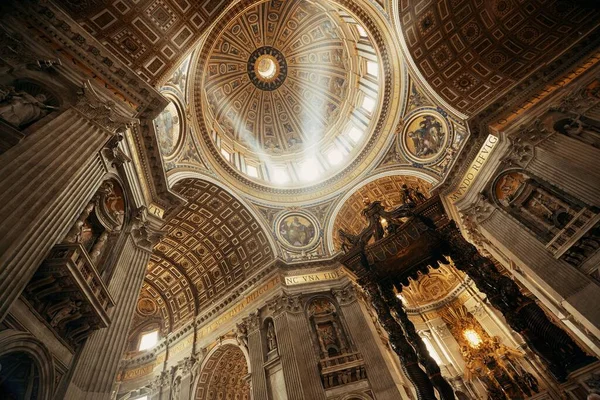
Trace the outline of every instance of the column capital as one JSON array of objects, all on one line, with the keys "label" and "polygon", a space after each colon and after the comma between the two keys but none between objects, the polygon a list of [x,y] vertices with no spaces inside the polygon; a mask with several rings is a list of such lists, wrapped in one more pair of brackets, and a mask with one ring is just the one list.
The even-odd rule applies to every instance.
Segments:
[{"label": "column capital", "polygon": [[349,284],[341,289],[332,289],[331,291],[340,306],[345,306],[351,304],[357,300],[357,288],[353,284]]},{"label": "column capital", "polygon": [[285,295],[282,299],[284,302],[286,311],[290,313],[301,313],[304,311],[302,302],[301,295]]},{"label": "column capital", "polygon": [[505,155],[500,162],[509,167],[520,167],[524,168],[535,156],[534,148],[556,132],[547,129],[539,118],[527,125],[523,125],[515,132],[509,136],[510,143]]},{"label": "column capital", "polygon": [[120,113],[116,110],[116,106],[114,102],[110,100],[103,100],[94,89],[90,81],[86,81],[81,89],[76,103],[73,107],[89,120],[97,124],[113,135],[123,133],[127,127],[139,122],[139,120],[125,116]]},{"label": "column capital", "polygon": [[461,224],[466,235],[479,250],[484,249],[484,244],[489,242],[479,231],[480,224],[491,216],[491,214],[498,208],[481,192],[473,205],[465,210],[460,212]]},{"label": "column capital", "polygon": [[167,233],[164,231],[160,231],[152,228],[148,220],[146,207],[142,206],[134,211],[133,216],[133,222],[131,230],[131,235],[137,247],[149,252],[151,252],[155,244]]},{"label": "column capital", "polygon": [[283,295],[278,295],[273,298],[269,300],[266,302],[267,308],[272,315],[274,317],[279,315],[286,309],[287,301],[287,296]]},{"label": "column capital", "polygon": [[242,322],[246,328],[248,334],[252,333],[260,328],[260,318],[258,314],[258,312],[253,312],[243,319]]}]

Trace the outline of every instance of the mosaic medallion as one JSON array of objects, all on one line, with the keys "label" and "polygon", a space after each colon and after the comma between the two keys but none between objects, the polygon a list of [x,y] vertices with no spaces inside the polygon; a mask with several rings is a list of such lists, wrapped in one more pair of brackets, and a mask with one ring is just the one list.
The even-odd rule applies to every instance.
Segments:
[{"label": "mosaic medallion", "polygon": [[283,84],[287,76],[287,65],[284,55],[278,50],[269,46],[264,46],[255,50],[250,56],[247,63],[247,72],[252,83],[259,89],[267,91],[271,91],[276,89]]},{"label": "mosaic medallion", "polygon": [[154,121],[159,147],[162,154],[166,157],[173,155],[179,143],[181,136],[181,120],[176,105],[171,101],[163,111],[158,116]]},{"label": "mosaic medallion", "polygon": [[428,162],[436,160],[443,152],[449,140],[450,134],[448,126],[444,118],[438,115],[431,113],[425,114],[421,113],[409,119],[402,136],[402,146],[409,157],[418,162]]},{"label": "mosaic medallion", "polygon": [[286,214],[279,218],[276,224],[277,236],[282,244],[289,248],[296,249],[305,249],[310,248],[315,245],[319,237],[319,233],[316,221],[312,217],[304,213],[294,212]]},{"label": "mosaic medallion", "polygon": [[138,313],[143,316],[149,316],[154,315],[157,311],[158,308],[156,303],[152,299],[148,298],[142,298],[138,300],[137,309]]}]

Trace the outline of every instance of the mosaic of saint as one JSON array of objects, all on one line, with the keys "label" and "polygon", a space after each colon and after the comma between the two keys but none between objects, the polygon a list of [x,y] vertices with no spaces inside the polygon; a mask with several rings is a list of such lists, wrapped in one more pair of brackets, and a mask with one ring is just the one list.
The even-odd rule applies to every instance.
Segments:
[{"label": "mosaic of saint", "polygon": [[170,102],[154,121],[159,145],[162,154],[166,156],[171,155],[174,151],[178,143],[180,136],[180,118],[178,114],[177,109],[174,103]]},{"label": "mosaic of saint", "polygon": [[279,223],[279,236],[290,245],[294,247],[304,247],[310,245],[315,238],[316,232],[315,226],[313,224],[308,218],[298,214],[293,214],[282,219]]},{"label": "mosaic of saint", "polygon": [[448,133],[446,126],[440,119],[432,115],[422,115],[412,120],[408,125],[404,139],[404,143],[407,150],[411,155],[419,159],[431,159],[438,155],[443,149],[447,141]]}]

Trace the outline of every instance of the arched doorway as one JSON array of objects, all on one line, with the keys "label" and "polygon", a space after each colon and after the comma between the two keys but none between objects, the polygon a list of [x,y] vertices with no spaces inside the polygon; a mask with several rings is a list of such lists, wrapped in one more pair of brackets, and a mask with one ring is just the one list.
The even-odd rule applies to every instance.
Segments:
[{"label": "arched doorway", "polygon": [[8,400],[26,400],[39,398],[40,384],[40,374],[39,369],[32,357],[23,352],[15,352],[0,356],[0,398]]},{"label": "arched doorway", "polygon": [[247,378],[248,372],[248,367],[245,355],[240,348],[234,345],[227,344],[215,350],[204,364],[198,378],[198,383],[195,396],[195,400],[248,400],[251,398],[250,393],[250,384]]},{"label": "arched doorway", "polygon": [[54,367],[51,355],[45,346],[28,333],[8,329],[0,333],[0,399],[15,400],[49,400],[54,390]]}]

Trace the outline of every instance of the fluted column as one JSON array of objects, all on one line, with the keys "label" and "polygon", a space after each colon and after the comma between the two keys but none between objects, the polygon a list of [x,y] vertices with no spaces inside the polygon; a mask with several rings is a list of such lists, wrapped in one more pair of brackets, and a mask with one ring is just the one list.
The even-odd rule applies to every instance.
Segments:
[{"label": "fluted column", "polygon": [[581,320],[588,330],[600,338],[600,314],[596,305],[588,300],[592,298],[600,298],[600,287],[581,271],[565,262],[555,258],[541,242],[511,216],[500,209],[495,209],[490,216],[480,223],[478,228],[482,235],[520,267],[530,276],[535,277],[537,284],[556,301]]},{"label": "fluted column", "polygon": [[551,127],[545,126],[542,120],[538,119],[525,126],[520,126],[517,131],[509,135],[510,142],[503,160],[509,167],[521,167],[541,179],[552,184],[573,195],[590,205],[599,205],[600,191],[600,173],[595,166],[600,155],[600,149],[568,136],[557,132]]},{"label": "fluted column", "polygon": [[0,156],[0,252],[0,321],[5,317],[12,303],[21,293],[53,245],[62,239],[99,186],[105,170],[98,152],[109,139],[109,132],[90,121],[73,109],[68,109],[44,126],[26,137],[18,144]]},{"label": "fluted column", "polygon": [[535,302],[523,295],[518,287],[510,278],[499,273],[492,261],[481,255],[473,245],[467,242],[453,223],[446,227],[440,232],[449,245],[444,250],[454,261],[457,268],[467,273],[474,282],[479,290],[486,295],[490,303],[501,312],[512,329],[521,334],[531,349],[543,360],[557,380],[564,381],[569,373],[596,360],[596,359],[585,354],[573,340],[561,329],[550,321],[543,311]]},{"label": "fluted column", "polygon": [[422,339],[418,334],[413,323],[410,320],[400,300],[396,297],[392,287],[384,284],[381,288],[381,293],[384,300],[391,308],[392,313],[401,326],[408,341],[414,349],[420,362],[425,368],[428,375],[442,400],[451,400],[455,399],[454,392],[451,385],[445,379],[441,374],[441,370],[429,353]]},{"label": "fluted column", "polygon": [[418,363],[418,358],[416,353],[405,337],[401,327],[391,314],[390,306],[383,299],[381,295],[381,289],[372,270],[366,259],[366,255],[362,252],[360,266],[357,271],[353,271],[359,276],[358,283],[368,296],[371,303],[377,314],[379,321],[388,334],[391,347],[399,357],[403,371],[415,388],[419,400],[434,400],[436,399],[433,385],[427,374],[421,368]]},{"label": "fluted column", "polygon": [[304,393],[299,370],[296,361],[296,355],[294,351],[293,341],[287,314],[285,311],[287,301],[287,297],[281,297],[269,302],[268,307],[272,314],[276,335],[278,350],[285,382],[288,398],[290,400],[302,400],[307,398]]},{"label": "fluted column", "polygon": [[66,399],[80,400],[85,399],[94,400],[109,399],[111,388],[118,370],[118,366],[125,348],[130,325],[151,253],[151,246],[147,243],[155,240],[142,241],[137,230],[133,229],[127,240],[118,260],[114,274],[109,284],[108,289],[115,301],[115,305],[109,312],[111,322],[108,328],[94,332],[86,342],[75,367],[72,380],[67,390]]},{"label": "fluted column", "polygon": [[369,327],[367,321],[356,296],[355,290],[352,286],[339,290],[333,290],[333,294],[335,295],[347,325],[350,337],[365,361],[365,368],[370,385],[377,399],[386,400],[394,400],[402,397],[391,374],[380,348],[376,342],[379,338],[373,335],[373,331]]},{"label": "fluted column", "polygon": [[250,360],[251,372],[251,381],[253,400],[268,399],[268,393],[265,370],[264,367],[264,355],[266,352],[264,348],[260,330],[260,321],[258,315],[252,313],[244,322],[246,326],[248,334],[248,351]]},{"label": "fluted column", "polygon": [[299,373],[301,384],[306,398],[313,400],[326,399],[325,391],[321,382],[321,376],[319,372],[319,361],[312,343],[310,339],[312,334],[308,319],[301,304],[299,296],[290,297],[286,309],[292,344]]},{"label": "fluted column", "polygon": [[600,150],[594,147],[570,137],[559,134],[553,134],[534,149],[535,155],[531,162],[527,165],[526,169],[538,177],[562,189],[566,192],[575,195],[587,204],[598,206],[600,202],[600,171],[596,166],[600,157]]}]

